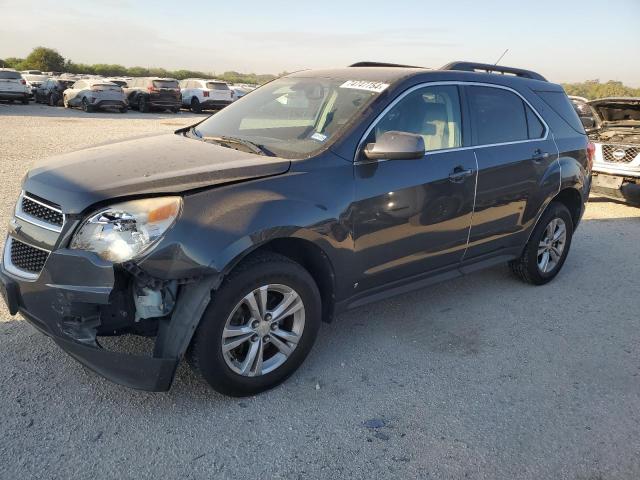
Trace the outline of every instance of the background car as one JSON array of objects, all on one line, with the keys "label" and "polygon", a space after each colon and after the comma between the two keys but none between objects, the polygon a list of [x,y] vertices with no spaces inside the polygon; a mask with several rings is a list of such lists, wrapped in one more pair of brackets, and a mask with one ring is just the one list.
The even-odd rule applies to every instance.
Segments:
[{"label": "background car", "polygon": [[586,129],[590,129],[596,127],[596,121],[594,113],[589,104],[589,100],[587,98],[576,96],[568,96],[583,125]]},{"label": "background car", "polygon": [[128,82],[124,79],[118,78],[107,78],[103,79],[109,82],[114,83],[122,88],[124,88],[128,86]]},{"label": "background car", "polygon": [[194,112],[198,112],[209,109],[219,110],[227,106],[233,102],[234,98],[234,93],[225,82],[219,80],[209,79],[185,79],[180,82],[182,97],[182,105]]},{"label": "background car", "polygon": [[30,89],[31,96],[34,96],[37,88],[45,81],[49,78],[48,75],[40,74],[23,74],[22,76],[25,80],[27,85]]},{"label": "background car", "polygon": [[0,100],[7,100],[12,103],[15,100],[21,100],[23,104],[29,104],[30,90],[22,76],[21,73],[13,69],[0,68]]},{"label": "background car", "polygon": [[255,87],[243,85],[231,85],[230,87],[231,89],[234,93],[234,101],[240,98],[241,98],[248,93],[255,89]]},{"label": "background car", "polygon": [[125,94],[121,87],[113,83],[98,79],[92,79],[88,80],[82,79],[74,83],[71,88],[64,91],[63,96],[63,103],[65,108],[80,107],[86,112],[90,112],[96,109],[111,108],[117,108],[121,113],[125,113],[128,109],[128,105]]},{"label": "background car", "polygon": [[72,86],[76,81],[69,79],[55,78],[50,78],[45,81],[35,90],[34,99],[36,103],[45,103],[51,106],[56,106],[62,103],[63,96],[63,92]]},{"label": "background car", "polygon": [[178,80],[171,78],[149,77],[136,77],[127,82],[128,85],[124,89],[129,105],[133,108],[137,109],[141,112],[148,112],[155,108],[162,109],[168,109],[175,113],[180,110],[182,103],[182,98]]}]

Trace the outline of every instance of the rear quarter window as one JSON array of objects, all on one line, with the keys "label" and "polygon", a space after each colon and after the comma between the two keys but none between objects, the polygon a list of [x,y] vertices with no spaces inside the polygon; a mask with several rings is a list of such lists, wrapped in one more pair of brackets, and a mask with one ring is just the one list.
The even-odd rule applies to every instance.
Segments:
[{"label": "rear quarter window", "polygon": [[578,133],[585,134],[584,128],[579,117],[567,96],[564,92],[556,91],[535,91],[536,94],[555,112]]}]

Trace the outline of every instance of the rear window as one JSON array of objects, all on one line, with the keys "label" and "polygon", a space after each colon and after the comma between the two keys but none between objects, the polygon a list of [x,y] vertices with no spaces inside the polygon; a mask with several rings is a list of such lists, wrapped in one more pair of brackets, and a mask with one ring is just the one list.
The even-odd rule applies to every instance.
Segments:
[{"label": "rear window", "polygon": [[24,77],[27,81],[32,82],[42,82],[50,78],[46,75],[24,75]]},{"label": "rear window", "polygon": [[153,80],[153,86],[156,88],[179,89],[179,85],[177,81],[175,80]]},{"label": "rear window", "polygon": [[113,83],[121,87],[125,87],[127,86],[127,82],[120,80],[109,80]]},{"label": "rear window", "polygon": [[489,87],[472,86],[468,88],[471,113],[474,119],[474,143],[478,145],[494,144],[526,140],[529,140],[529,130],[524,102],[519,96],[507,90]]},{"label": "rear window", "polygon": [[7,71],[0,71],[0,79],[8,79],[15,80],[23,78],[19,72]]},{"label": "rear window", "polygon": [[542,98],[544,102],[575,130],[579,133],[585,134],[584,128],[579,117],[567,96],[564,92],[552,91],[536,91],[535,93]]},{"label": "rear window", "polygon": [[229,90],[229,89],[228,85],[224,83],[214,82],[207,82],[206,87],[206,88],[214,90]]}]

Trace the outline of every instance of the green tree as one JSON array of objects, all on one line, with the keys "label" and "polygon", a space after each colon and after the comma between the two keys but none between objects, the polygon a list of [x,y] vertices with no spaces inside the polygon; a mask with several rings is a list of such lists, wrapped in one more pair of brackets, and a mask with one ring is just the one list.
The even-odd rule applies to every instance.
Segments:
[{"label": "green tree", "polygon": [[22,63],[24,59],[13,57],[9,57],[5,59],[4,60],[4,68],[12,68],[17,69],[17,66]]},{"label": "green tree", "polygon": [[65,66],[65,58],[54,49],[43,47],[37,47],[19,64],[21,70],[28,69],[35,69],[43,71],[62,71]]},{"label": "green tree", "polygon": [[640,88],[634,88],[626,86],[621,82],[612,80],[602,83],[598,79],[594,80],[589,80],[580,83],[562,84],[567,94],[579,96],[587,98],[591,100],[606,97],[626,97],[631,96],[636,97],[640,97]]}]

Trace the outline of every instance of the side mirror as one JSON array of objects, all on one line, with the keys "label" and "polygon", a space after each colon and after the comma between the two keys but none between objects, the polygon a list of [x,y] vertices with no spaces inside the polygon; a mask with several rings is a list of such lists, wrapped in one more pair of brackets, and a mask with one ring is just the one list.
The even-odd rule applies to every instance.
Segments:
[{"label": "side mirror", "polygon": [[424,140],[422,136],[405,132],[395,131],[389,131],[382,134],[375,143],[369,143],[364,150],[364,155],[371,160],[380,160],[384,159],[391,160],[400,160],[419,159],[424,157],[425,153],[425,147]]},{"label": "side mirror", "polygon": [[590,129],[595,127],[595,121],[593,118],[589,117],[580,117],[581,122],[584,128],[586,129]]}]

